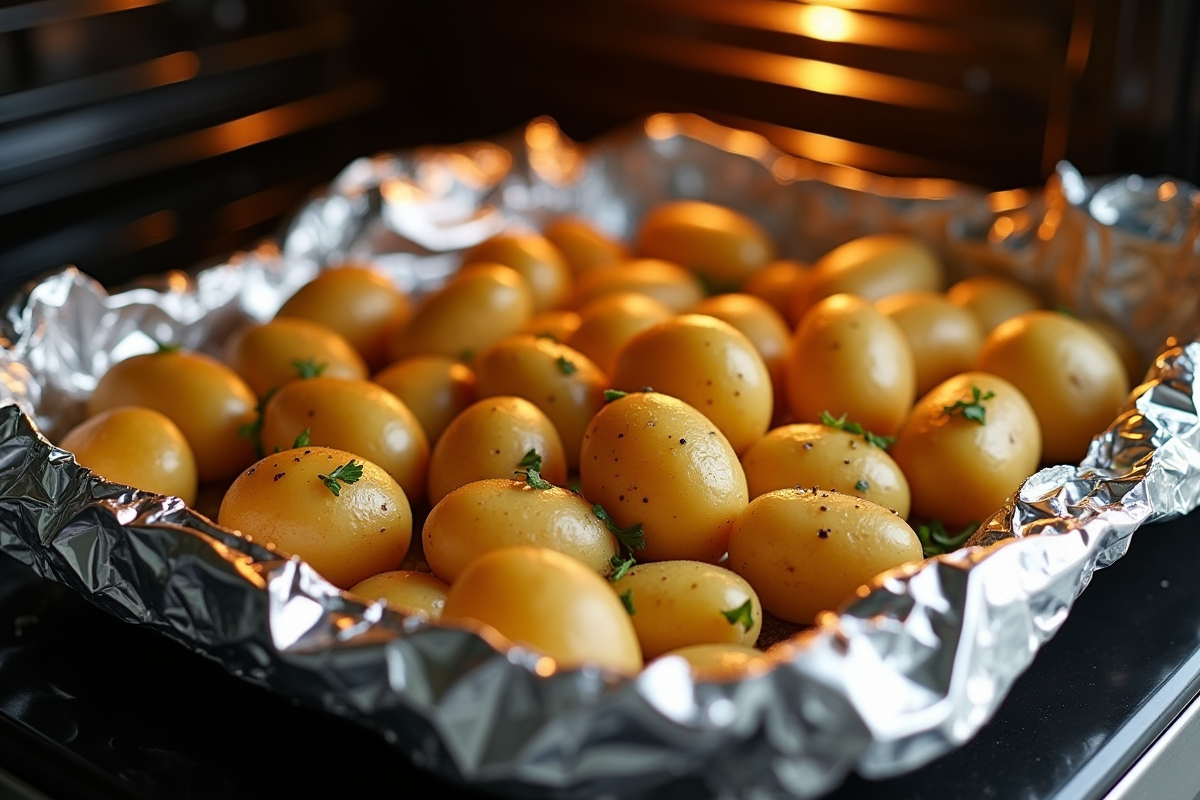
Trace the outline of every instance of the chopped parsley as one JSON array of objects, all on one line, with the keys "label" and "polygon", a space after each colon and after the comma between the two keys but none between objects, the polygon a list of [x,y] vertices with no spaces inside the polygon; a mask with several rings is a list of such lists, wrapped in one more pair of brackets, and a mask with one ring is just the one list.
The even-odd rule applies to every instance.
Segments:
[{"label": "chopped parsley", "polygon": [[340,496],[340,483],[350,484],[359,480],[363,473],[363,465],[356,463],[353,458],[346,464],[340,465],[327,475],[319,473],[318,477],[327,488],[336,496]]},{"label": "chopped parsley", "polygon": [[620,547],[624,548],[628,558],[622,559],[619,551],[610,560],[610,564],[615,568],[613,574],[609,576],[610,581],[615,581],[626,574],[637,563],[633,551],[642,549],[646,546],[641,522],[622,529],[600,504],[593,504],[592,509],[593,513],[605,524],[608,529],[617,539]]},{"label": "chopped parsley", "polygon": [[256,416],[254,420],[239,427],[237,433],[238,437],[250,439],[254,448],[257,457],[262,458],[265,454],[262,438],[262,431],[264,423],[264,413],[265,407],[277,391],[279,387],[273,387],[265,393],[256,406],[255,411]]},{"label": "chopped parsley", "polygon": [[321,376],[327,367],[325,363],[316,362],[312,357],[307,359],[293,359],[291,363],[299,378],[306,380]]},{"label": "chopped parsley", "polygon": [[527,484],[530,488],[541,490],[549,490],[554,486],[540,475],[540,470],[542,466],[542,459],[535,449],[529,449],[517,466],[525,468],[524,470],[515,470],[514,474],[524,476]]},{"label": "chopped parsley", "polygon": [[167,354],[179,352],[182,348],[182,344],[173,342],[169,343],[162,342],[156,339],[152,339],[152,340],[156,346],[156,353],[163,354]]},{"label": "chopped parsley", "polygon": [[870,444],[880,449],[886,450],[890,445],[896,441],[896,437],[879,436],[864,429],[860,423],[847,421],[848,413],[844,413],[839,417],[834,417],[827,409],[821,412],[821,423],[825,426],[845,431],[852,434],[861,435]]},{"label": "chopped parsley", "polygon": [[628,393],[623,391],[612,389],[606,389],[603,394],[606,403],[612,402],[616,400],[627,396]]},{"label": "chopped parsley", "polygon": [[917,536],[921,543],[924,557],[929,557],[958,550],[978,529],[979,523],[972,522],[956,535],[951,535],[945,530],[944,525],[940,520],[933,520],[926,524],[921,524],[916,527]]},{"label": "chopped parsley", "polygon": [[864,492],[869,490],[870,486],[869,482],[863,479],[859,479],[855,484],[855,488],[857,491]]},{"label": "chopped parsley", "polygon": [[753,616],[753,607],[752,600],[748,598],[743,604],[735,609],[721,612],[731,625],[742,624],[743,628],[748,631],[752,628],[754,623]]},{"label": "chopped parsley", "polygon": [[310,446],[310,428],[305,428],[295,439],[292,446],[295,449]]},{"label": "chopped parsley", "polygon": [[630,569],[636,565],[636,559],[631,555],[623,559],[619,553],[613,555],[610,560],[610,565],[613,567],[613,571],[609,578],[613,582],[619,581]]},{"label": "chopped parsley", "polygon": [[943,407],[943,413],[947,416],[952,416],[956,413],[960,413],[965,418],[976,422],[981,425],[986,425],[986,409],[983,402],[994,398],[995,393],[990,391],[985,394],[976,385],[971,385],[972,397],[970,401],[960,399],[952,405]]},{"label": "chopped parsley", "polygon": [[564,356],[560,355],[556,360],[556,363],[560,371],[565,375],[571,375],[577,372],[578,368],[575,364]]},{"label": "chopped parsley", "polygon": [[633,600],[633,590],[629,589],[619,595],[622,603],[630,616],[635,615],[636,611]]}]

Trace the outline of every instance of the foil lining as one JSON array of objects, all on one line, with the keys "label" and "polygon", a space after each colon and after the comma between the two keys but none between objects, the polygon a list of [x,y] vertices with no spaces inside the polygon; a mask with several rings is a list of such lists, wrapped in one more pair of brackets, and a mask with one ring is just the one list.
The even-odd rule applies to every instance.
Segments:
[{"label": "foil lining", "polygon": [[[40,280],[4,307],[0,366],[0,549],[127,621],[152,627],[249,681],[375,729],[422,766],[479,788],[528,797],[649,796],[816,797],[836,786],[850,770],[881,777],[912,770],[969,739],[988,720],[1042,644],[1055,634],[1095,570],[1123,556],[1135,528],[1200,506],[1200,422],[1197,412],[1200,317],[1200,191],[1177,181],[1129,176],[1090,183],[1064,163],[1044,191],[984,192],[941,180],[896,180],[805,162],[775,151],[760,137],[689,116],[659,115],[584,149],[565,138],[549,120],[537,120],[508,141],[416,150],[356,161],[297,214],[281,240],[194,275],[168,273],[111,296],[72,268]],[[708,199],[738,208],[764,223],[788,257],[808,259],[856,236],[882,231],[913,231],[940,249],[956,277],[986,269],[1005,269],[1084,313],[1104,314],[1125,329],[1154,364],[1114,424],[1095,439],[1083,464],[1042,469],[983,526],[966,549],[889,573],[843,609],[770,653],[766,666],[737,681],[697,682],[680,659],[659,660],[633,679],[594,669],[563,671],[536,653],[503,645],[490,632],[432,625],[345,597],[303,564],[223,530],[180,502],[103,481],[49,443],[81,418],[83,402],[109,365],[167,340],[216,353],[226,333],[246,319],[265,320],[322,266],[370,260],[409,291],[426,292],[458,267],[460,251],[507,227],[536,227],[561,212],[582,215],[615,235],[628,236],[643,210],[659,201],[684,197]]]}]

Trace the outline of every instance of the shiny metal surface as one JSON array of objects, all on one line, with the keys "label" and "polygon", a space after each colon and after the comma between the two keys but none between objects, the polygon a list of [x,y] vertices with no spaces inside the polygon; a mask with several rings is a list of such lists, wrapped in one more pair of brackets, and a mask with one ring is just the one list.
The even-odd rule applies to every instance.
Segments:
[{"label": "shiny metal surface", "polygon": [[1200,701],[1194,700],[1111,791],[1104,800],[1192,800],[1200,794],[1200,761],[1195,756],[1200,750]]},{"label": "shiny metal surface", "polygon": [[[1067,294],[1083,285],[1151,353],[1167,324],[1178,335],[1200,333],[1195,301],[1200,275],[1200,194],[1180,184],[1184,205],[1156,189],[1159,202],[1109,191],[1099,208],[1115,209],[1115,219],[1090,216],[1094,192],[1065,165],[1046,193],[999,198],[943,181],[896,181],[800,161],[774,151],[759,137],[692,118],[659,116],[583,150],[541,119],[507,143],[420,150],[357,161],[298,215],[278,250],[269,245],[190,278],[176,273],[112,297],[70,269],[50,277],[6,308],[1,374],[0,452],[0,548],[124,619],[147,625],[224,664],[232,673],[377,729],[421,765],[490,790],[570,797],[646,793],[680,775],[696,775],[718,796],[817,797],[854,769],[867,776],[892,775],[917,767],[972,737],[1065,617],[1096,569],[1119,559],[1139,524],[1184,513],[1200,504],[1200,424],[1195,406],[1200,341],[1166,349],[1110,430],[1095,440],[1084,464],[1042,470],[977,534],[974,547],[887,574],[846,608],[772,653],[773,669],[732,683],[693,682],[681,660],[660,660],[632,679],[594,669],[549,672],[536,654],[502,644],[492,633],[434,626],[349,600],[307,567],[219,528],[178,502],[103,482],[45,441],[21,411],[53,437],[79,418],[82,402],[110,363],[153,348],[151,337],[211,351],[241,319],[264,319],[324,264],[370,258],[412,292],[430,289],[458,266],[459,251],[508,226],[535,226],[563,210],[582,214],[616,235],[628,234],[644,209],[665,199],[702,196],[741,209],[765,224],[789,256],[810,257],[856,236],[889,229],[916,232],[940,248],[956,275],[996,266]],[[1181,216],[1187,224],[1123,224],[1125,214]],[[1148,294],[1142,286],[1171,278],[1174,291]]]}]

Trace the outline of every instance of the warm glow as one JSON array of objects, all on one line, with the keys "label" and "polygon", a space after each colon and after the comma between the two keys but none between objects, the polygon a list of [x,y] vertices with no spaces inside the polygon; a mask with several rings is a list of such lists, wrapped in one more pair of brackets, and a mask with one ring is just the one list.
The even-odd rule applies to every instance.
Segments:
[{"label": "warm glow", "polygon": [[1165,202],[1173,198],[1177,193],[1177,187],[1175,183],[1168,181],[1160,185],[1158,189],[1158,200]]},{"label": "warm glow", "polygon": [[425,193],[418,187],[406,180],[400,179],[390,179],[383,182],[380,187],[381,196],[390,204],[401,204],[421,201]]},{"label": "warm glow", "polygon": [[676,135],[676,126],[674,121],[670,115],[666,114],[655,114],[646,120],[645,125],[646,132],[649,137],[656,140],[664,140]]},{"label": "warm glow", "polygon": [[853,14],[842,9],[821,5],[801,6],[798,11],[798,31],[806,36],[827,41],[845,41],[852,38],[856,20]]},{"label": "warm glow", "polygon": [[1037,231],[1038,238],[1043,241],[1049,241],[1053,236],[1058,226],[1061,219],[1061,209],[1054,207],[1048,209]]},{"label": "warm glow", "polygon": [[748,131],[734,130],[728,134],[724,143],[724,150],[757,159],[763,157],[769,149],[769,144],[762,136]]},{"label": "warm glow", "polygon": [[548,677],[554,674],[556,667],[556,663],[552,658],[546,657],[540,657],[537,661],[534,667],[536,674],[542,677]]},{"label": "warm glow", "polygon": [[526,143],[531,149],[538,150],[547,149],[557,144],[559,136],[558,130],[554,123],[547,121],[537,121],[528,126],[525,136]]},{"label": "warm glow", "polygon": [[996,213],[1001,213],[1019,208],[1029,204],[1029,194],[1027,190],[1021,189],[1014,189],[1005,191],[999,191],[988,195],[986,201],[990,210]]},{"label": "warm glow", "polygon": [[1002,241],[1012,233],[1015,227],[1013,219],[1006,216],[1002,216],[995,221],[988,235],[989,240],[993,243],[997,243]]}]

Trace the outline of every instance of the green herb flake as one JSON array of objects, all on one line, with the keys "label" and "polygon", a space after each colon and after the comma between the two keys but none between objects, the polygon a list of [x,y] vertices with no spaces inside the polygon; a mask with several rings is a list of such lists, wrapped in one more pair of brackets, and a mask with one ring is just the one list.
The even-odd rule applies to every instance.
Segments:
[{"label": "green herb flake", "polygon": [[310,446],[310,428],[305,428],[295,439],[292,448],[294,449]]},{"label": "green herb flake", "polygon": [[743,604],[735,609],[721,612],[731,625],[741,624],[746,631],[750,630],[753,626],[754,622],[753,615],[753,604],[751,599],[747,599]]},{"label": "green herb flake", "polygon": [[619,595],[622,603],[630,616],[634,616],[636,613],[633,600],[633,590],[629,589]]},{"label": "green herb flake", "polygon": [[459,354],[459,361],[465,364],[469,364],[473,359],[475,354],[474,350],[470,348],[466,348]]},{"label": "green herb flake", "polygon": [[327,364],[317,362],[312,358],[306,359],[294,359],[290,362],[300,379],[307,380],[321,376],[327,368]]},{"label": "green herb flake", "polygon": [[363,465],[356,463],[353,458],[346,464],[340,465],[329,474],[318,474],[318,477],[327,488],[336,496],[340,496],[340,483],[350,484],[359,480],[363,473]]},{"label": "green herb flake", "polygon": [[535,449],[529,449],[517,466],[526,468],[513,473],[524,477],[528,486],[534,489],[541,490],[549,490],[554,486],[540,475],[540,470],[542,466],[542,459]]},{"label": "green herb flake", "polygon": [[239,427],[237,433],[239,438],[250,439],[258,458],[264,457],[265,453],[261,435],[264,422],[264,411],[267,404],[277,391],[279,387],[273,387],[265,393],[256,406],[255,412],[256,416],[254,420]]},{"label": "green herb flake", "polygon": [[593,504],[592,509],[593,513],[604,523],[608,529],[626,549],[632,556],[632,551],[642,549],[646,546],[641,522],[622,529],[600,504]]},{"label": "green herb flake", "polygon": [[619,581],[622,578],[637,564],[636,559],[631,555],[623,559],[619,554],[614,554],[610,559],[610,564],[613,568],[613,572],[609,575],[609,580],[613,582]]},{"label": "green herb flake", "polygon": [[839,417],[834,417],[827,409],[821,412],[821,423],[826,426],[857,435],[861,435],[868,443],[880,449],[885,450],[896,441],[896,437],[880,436],[864,429],[860,423],[848,421],[848,412],[843,414]]},{"label": "green herb flake", "polygon": [[979,523],[972,522],[956,535],[951,535],[946,531],[943,523],[939,520],[933,520],[926,524],[921,524],[917,526],[915,531],[921,543],[924,557],[929,557],[958,550],[978,529]]},{"label": "green herb flake", "polygon": [[152,340],[156,346],[156,354],[168,354],[178,352],[182,350],[182,344],[173,342],[163,342],[153,338]]},{"label": "green herb flake", "polygon": [[995,398],[995,393],[990,391],[985,394],[976,385],[971,385],[972,397],[970,401],[960,399],[952,405],[943,407],[943,413],[947,416],[952,416],[956,413],[960,413],[966,419],[974,421],[981,425],[986,425],[986,409],[982,402]]},{"label": "green herb flake", "polygon": [[556,363],[560,371],[565,375],[571,375],[577,372],[578,368],[575,364],[564,356],[560,356],[556,359]]},{"label": "green herb flake", "polygon": [[861,479],[856,482],[855,487],[856,490],[862,492],[869,490],[870,486],[869,482],[865,480]]},{"label": "green herb flake", "polygon": [[628,393],[623,391],[612,389],[606,389],[603,394],[606,404],[627,396]]}]

